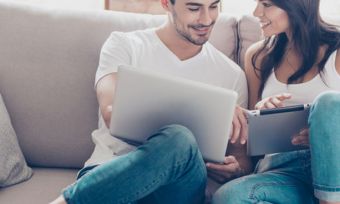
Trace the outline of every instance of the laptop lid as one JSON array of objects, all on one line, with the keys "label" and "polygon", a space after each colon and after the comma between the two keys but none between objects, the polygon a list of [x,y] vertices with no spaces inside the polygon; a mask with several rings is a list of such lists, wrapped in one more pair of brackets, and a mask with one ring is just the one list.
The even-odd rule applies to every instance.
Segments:
[{"label": "laptop lid", "polygon": [[284,152],[304,149],[307,147],[294,145],[291,143],[292,137],[298,133],[304,128],[308,127],[308,120],[310,105],[305,103],[304,105],[290,106],[279,108],[270,109],[262,110],[257,110],[249,111],[247,115],[248,119],[248,133],[247,154],[251,156],[255,156],[273,153]]},{"label": "laptop lid", "polygon": [[237,98],[236,92],[194,81],[168,75],[140,70],[125,66],[120,66],[118,70],[115,94],[112,110],[110,129],[111,134],[122,139],[140,144],[146,141],[146,139],[162,127],[171,124],[179,124],[185,126],[193,132],[201,152],[205,160],[216,162],[223,162],[228,142],[231,125]]}]

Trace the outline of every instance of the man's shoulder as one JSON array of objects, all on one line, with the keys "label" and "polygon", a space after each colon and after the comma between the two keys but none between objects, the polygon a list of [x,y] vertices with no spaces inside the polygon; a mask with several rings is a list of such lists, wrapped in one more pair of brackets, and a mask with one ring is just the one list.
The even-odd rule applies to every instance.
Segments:
[{"label": "man's shoulder", "polygon": [[229,71],[237,73],[242,73],[243,71],[241,67],[235,62],[219,50],[210,43],[206,43],[206,48],[210,56],[210,58],[212,58],[217,65],[222,67],[229,68]]},{"label": "man's shoulder", "polygon": [[147,29],[143,30],[136,30],[127,32],[117,31],[113,31],[110,36],[109,38],[112,40],[133,41],[132,42],[140,41],[144,41],[147,38],[152,38],[153,36],[154,29]]}]

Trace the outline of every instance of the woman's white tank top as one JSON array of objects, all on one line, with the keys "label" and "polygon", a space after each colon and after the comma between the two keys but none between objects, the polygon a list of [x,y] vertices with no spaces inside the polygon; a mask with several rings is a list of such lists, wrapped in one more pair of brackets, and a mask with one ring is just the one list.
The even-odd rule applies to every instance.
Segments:
[{"label": "woman's white tank top", "polygon": [[329,58],[325,65],[324,69],[322,73],[317,75],[312,79],[306,82],[297,84],[290,84],[288,85],[279,81],[276,77],[274,70],[269,77],[263,91],[262,98],[266,98],[267,97],[272,96],[283,93],[292,93],[292,98],[284,102],[285,105],[295,105],[299,104],[312,103],[315,98],[321,93],[327,91],[333,90],[340,91],[340,75],[337,71],[335,65],[336,59],[336,55],[337,51],[334,51]]}]

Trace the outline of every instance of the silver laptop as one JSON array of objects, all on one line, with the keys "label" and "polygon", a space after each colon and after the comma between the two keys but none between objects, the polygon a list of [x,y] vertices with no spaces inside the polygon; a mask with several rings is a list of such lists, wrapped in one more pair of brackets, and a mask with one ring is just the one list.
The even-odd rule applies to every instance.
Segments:
[{"label": "silver laptop", "polygon": [[247,151],[248,155],[253,156],[264,155],[264,154],[284,152],[304,149],[307,147],[301,146],[296,146],[291,143],[292,137],[308,126],[308,118],[309,114],[310,104],[301,104],[303,105],[290,106],[279,108],[263,110],[254,110],[248,112],[248,126],[249,130],[248,135]]},{"label": "silver laptop", "polygon": [[136,69],[124,66],[120,66],[118,70],[117,77],[116,87],[111,118],[110,131],[113,136],[123,139],[129,142],[140,144],[146,141],[148,137],[164,126],[172,124],[179,124],[188,128],[193,132],[201,152],[205,160],[216,162],[223,162],[228,142],[231,125],[237,98],[236,92],[194,81],[168,75]]}]

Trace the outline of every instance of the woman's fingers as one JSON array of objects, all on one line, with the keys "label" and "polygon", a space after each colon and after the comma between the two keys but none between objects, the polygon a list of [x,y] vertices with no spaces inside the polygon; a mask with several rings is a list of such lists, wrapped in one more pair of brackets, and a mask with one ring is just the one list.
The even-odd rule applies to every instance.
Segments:
[{"label": "woman's fingers", "polygon": [[274,108],[283,107],[283,101],[286,100],[290,99],[292,97],[291,94],[287,93],[284,93],[263,99],[260,101],[255,105],[255,109],[259,110],[264,109],[270,109]]},{"label": "woman's fingers", "polygon": [[283,101],[291,98],[293,96],[289,93],[281,93],[283,94],[279,94],[275,96],[281,101]]}]

